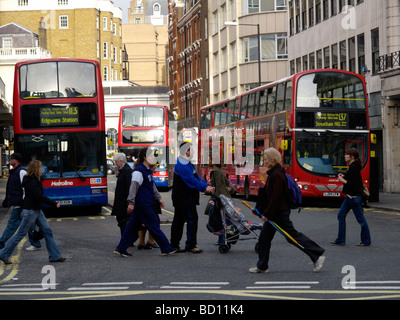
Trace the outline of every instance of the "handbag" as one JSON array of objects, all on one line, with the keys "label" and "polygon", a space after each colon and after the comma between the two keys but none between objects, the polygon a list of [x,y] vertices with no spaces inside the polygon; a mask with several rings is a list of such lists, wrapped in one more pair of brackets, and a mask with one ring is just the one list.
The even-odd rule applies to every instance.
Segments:
[{"label": "handbag", "polygon": [[364,183],[363,185],[362,196],[368,198],[370,197],[370,193],[366,185]]}]

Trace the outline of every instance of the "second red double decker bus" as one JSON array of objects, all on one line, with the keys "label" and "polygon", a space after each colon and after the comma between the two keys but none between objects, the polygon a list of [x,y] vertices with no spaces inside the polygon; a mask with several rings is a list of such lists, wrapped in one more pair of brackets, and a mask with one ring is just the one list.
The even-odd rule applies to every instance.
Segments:
[{"label": "second red double decker bus", "polygon": [[[238,131],[244,135],[251,130],[255,134],[252,147],[251,162],[237,163],[233,160],[228,165],[221,156],[222,166],[239,193],[244,194],[246,198],[250,195],[257,195],[259,187],[263,186],[265,182],[261,175],[263,169],[263,150],[269,147],[274,147],[282,153],[283,165],[288,173],[293,176],[301,188],[304,197],[323,197],[336,198],[343,197],[342,186],[337,177],[338,173],[347,171],[347,165],[344,160],[345,151],[350,148],[356,148],[359,152],[363,164],[362,175],[365,185],[369,186],[370,154],[370,138],[368,108],[365,80],[362,76],[347,71],[326,69],[302,72],[267,85],[259,87],[232,98],[200,109],[200,130],[232,130],[231,139],[226,139],[226,132],[219,140],[201,141],[203,154],[205,146],[219,148],[221,154],[239,152],[244,154],[245,146],[238,148],[235,144],[235,135]],[[202,176],[207,176],[210,169],[207,161],[203,159],[201,167]],[[251,172],[243,173],[242,166],[251,168]]]}]

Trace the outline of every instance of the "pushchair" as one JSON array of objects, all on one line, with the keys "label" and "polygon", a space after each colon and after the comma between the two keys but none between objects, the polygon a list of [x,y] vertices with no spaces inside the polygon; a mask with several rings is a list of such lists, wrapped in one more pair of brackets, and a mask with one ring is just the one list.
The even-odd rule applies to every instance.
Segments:
[{"label": "pushchair", "polygon": [[[209,216],[209,220],[207,224],[207,229],[212,233],[219,236],[223,234],[223,243],[219,243],[219,252],[223,254],[227,254],[233,245],[240,241],[255,239],[257,240],[255,250],[258,254],[259,243],[258,245],[259,235],[254,231],[262,228],[262,223],[251,223],[244,218],[236,209],[231,199],[223,195],[218,196],[213,194],[210,203],[211,205],[208,214]],[[241,234],[248,237],[240,238]]]}]

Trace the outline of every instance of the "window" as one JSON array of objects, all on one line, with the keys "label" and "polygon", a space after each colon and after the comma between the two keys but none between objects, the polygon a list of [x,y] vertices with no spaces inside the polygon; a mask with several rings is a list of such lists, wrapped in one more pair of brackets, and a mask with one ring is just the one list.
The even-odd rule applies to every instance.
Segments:
[{"label": "window", "polygon": [[108,58],[108,42],[104,42],[103,45],[103,58],[106,59]]},{"label": "window", "polygon": [[334,69],[338,69],[338,46],[337,44],[333,44],[331,47],[332,64],[332,68]]},{"label": "window", "polygon": [[68,15],[60,15],[59,18],[59,28],[62,29],[67,29],[68,27]]},{"label": "window", "polygon": [[357,36],[358,56],[358,73],[361,74],[362,74],[363,70],[363,68],[365,65],[365,43],[364,34],[361,34]]},{"label": "window", "polygon": [[310,53],[309,56],[309,68],[310,70],[315,69],[315,53]]},{"label": "window", "polygon": [[317,24],[321,22],[321,0],[316,0],[315,9],[315,24]]},{"label": "window", "polygon": [[330,66],[330,49],[331,48],[327,47],[325,48],[324,49],[324,68],[329,68]]},{"label": "window", "polygon": [[355,37],[353,37],[348,40],[349,59],[349,71],[354,72],[356,72],[356,57],[355,48],[356,50],[355,41]]},{"label": "window", "polygon": [[6,37],[8,38],[3,38],[2,41],[2,45],[3,49],[11,49],[13,46],[13,38],[10,38]]},{"label": "window", "polygon": [[103,75],[103,79],[104,81],[108,81],[108,67],[106,66],[104,66],[103,73],[104,73]]},{"label": "window", "polygon": [[316,53],[317,67],[317,69],[321,69],[322,67],[322,50],[318,50]]},{"label": "window", "polygon": [[347,58],[346,49],[346,41],[341,41],[339,45],[340,45],[340,69],[342,70],[346,70],[346,56]]},{"label": "window", "polygon": [[331,0],[331,16],[333,16],[337,15],[337,0]]},{"label": "window", "polygon": [[68,5],[68,0],[58,0],[58,5]]},{"label": "window", "polygon": [[28,0],[18,0],[18,6],[28,6]]},{"label": "window", "polygon": [[236,66],[237,64],[237,60],[236,62],[237,57],[236,48],[236,42],[235,42],[231,44],[230,45],[230,51],[229,58],[230,62],[229,63],[229,67],[232,68]]},{"label": "window", "polygon": [[155,5],[154,3],[153,10],[153,15],[156,16],[160,16],[161,14],[161,8],[160,4],[156,3]]},{"label": "window", "polygon": [[379,29],[375,29],[371,31],[371,35],[372,57],[372,73],[375,74],[379,71],[379,53],[380,55],[379,48]]},{"label": "window", "polygon": [[[261,36],[261,60],[288,59],[287,34],[265,34]],[[243,54],[244,62],[257,61],[258,59],[258,45],[257,36],[251,36],[253,37],[244,38],[243,42]]]},{"label": "window", "polygon": [[312,27],[314,24],[314,0],[309,0],[309,4],[308,9],[309,13],[308,17],[309,15],[309,27]]},{"label": "window", "polygon": [[103,30],[107,30],[107,25],[108,25],[107,21],[107,17],[103,17]]}]

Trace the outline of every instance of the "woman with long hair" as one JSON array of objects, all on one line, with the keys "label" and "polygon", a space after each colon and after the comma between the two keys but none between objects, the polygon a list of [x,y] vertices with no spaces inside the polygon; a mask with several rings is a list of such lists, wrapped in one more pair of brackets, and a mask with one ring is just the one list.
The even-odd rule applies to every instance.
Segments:
[{"label": "woman with long hair", "polygon": [[27,173],[23,179],[22,186],[25,191],[25,195],[22,207],[22,221],[17,232],[0,252],[0,258],[5,264],[9,264],[13,263],[9,259],[15,248],[26,235],[33,224],[36,222],[42,232],[46,242],[46,246],[49,254],[49,262],[62,262],[66,260],[61,254],[53,237],[51,229],[41,209],[43,203],[59,208],[61,205],[43,195],[43,187],[40,181],[40,178],[42,174],[42,162],[38,160],[32,160],[28,166]]},{"label": "woman with long hair", "polygon": [[150,167],[155,164],[155,160],[153,152],[147,148],[140,150],[137,160],[135,164],[136,166],[132,174],[132,179],[128,199],[128,207],[127,212],[131,217],[126,227],[118,245],[114,253],[125,257],[132,256],[126,251],[128,247],[138,239],[138,233],[142,225],[145,225],[156,241],[160,248],[162,255],[167,255],[175,252],[171,247],[170,243],[161,229],[159,221],[157,216],[153,209],[154,199],[158,200],[164,209],[165,204],[155,185],[153,177],[153,172]]},{"label": "woman with long hair", "polygon": [[338,237],[335,241],[331,241],[332,244],[345,246],[346,238],[346,217],[349,211],[352,210],[357,220],[361,227],[361,241],[357,246],[369,246],[371,243],[371,238],[368,224],[364,216],[362,206],[362,198],[363,184],[361,174],[362,164],[357,149],[353,148],[345,151],[345,160],[349,165],[349,169],[344,175],[340,173],[338,176],[339,181],[343,183],[343,192],[346,196],[340,208],[337,216],[339,223]]}]

